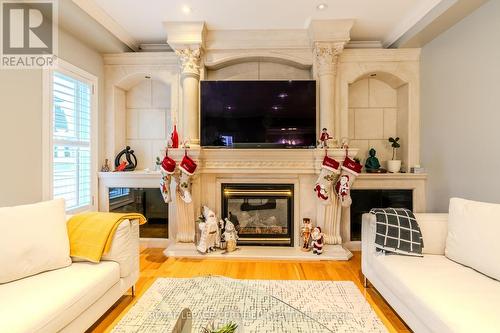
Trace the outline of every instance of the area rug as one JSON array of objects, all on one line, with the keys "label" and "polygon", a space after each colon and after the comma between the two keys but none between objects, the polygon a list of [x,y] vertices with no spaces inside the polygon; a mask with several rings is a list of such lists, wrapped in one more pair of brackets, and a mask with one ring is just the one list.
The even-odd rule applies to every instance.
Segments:
[{"label": "area rug", "polygon": [[354,283],[349,281],[266,280],[240,280],[212,276],[196,278],[158,278],[114,328],[112,332],[119,333],[146,332],[146,333],[171,332],[183,308],[189,308],[192,313],[193,332],[202,332],[203,328],[211,324],[217,327],[232,321],[238,325],[238,332],[252,333],[293,332],[301,333],[318,332],[372,333],[379,332],[387,332],[385,327],[365,299]]}]

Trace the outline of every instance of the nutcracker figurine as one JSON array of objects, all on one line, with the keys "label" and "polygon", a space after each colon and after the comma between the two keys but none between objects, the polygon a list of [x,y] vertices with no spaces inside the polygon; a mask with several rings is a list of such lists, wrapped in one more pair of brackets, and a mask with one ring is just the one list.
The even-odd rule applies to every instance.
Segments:
[{"label": "nutcracker figurine", "polygon": [[310,251],[310,239],[312,228],[312,226],[309,218],[303,218],[303,226],[301,230],[301,236],[303,240],[303,242],[301,250],[304,251]]}]

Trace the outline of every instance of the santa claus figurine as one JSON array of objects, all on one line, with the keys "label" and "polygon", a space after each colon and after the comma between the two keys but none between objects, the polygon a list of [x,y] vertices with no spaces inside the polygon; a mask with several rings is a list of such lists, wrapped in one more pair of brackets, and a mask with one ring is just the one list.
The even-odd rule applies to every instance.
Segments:
[{"label": "santa claus figurine", "polygon": [[311,234],[312,241],[313,253],[318,255],[322,254],[323,250],[324,242],[324,234],[321,232],[321,228],[318,226],[313,229],[313,230]]},{"label": "santa claus figurine", "polygon": [[200,252],[205,253],[215,251],[216,246],[218,246],[220,241],[219,227],[217,219],[214,212],[207,207],[203,206],[202,218],[200,219],[199,228],[201,232],[200,239],[196,249]]}]

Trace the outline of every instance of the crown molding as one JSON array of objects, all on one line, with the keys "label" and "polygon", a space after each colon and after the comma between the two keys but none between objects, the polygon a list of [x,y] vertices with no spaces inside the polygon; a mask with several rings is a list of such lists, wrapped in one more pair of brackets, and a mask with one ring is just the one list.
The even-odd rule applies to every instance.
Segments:
[{"label": "crown molding", "polygon": [[345,19],[343,20],[312,20],[309,24],[307,30],[311,44],[318,42],[348,42],[350,39],[350,31],[355,21],[351,19]]},{"label": "crown molding", "polygon": [[107,54],[103,55],[104,64],[105,66],[124,65],[159,65],[174,66],[178,67],[179,63],[179,59],[177,55],[173,52],[128,52],[126,53]]},{"label": "crown molding", "polygon": [[74,3],[90,16],[94,19],[117,38],[131,49],[135,51],[139,50],[138,42],[108,14],[93,0],[72,0]]},{"label": "crown molding", "polygon": [[158,43],[143,43],[139,45],[139,48],[141,52],[171,52],[173,51],[171,47],[167,44],[166,43],[162,44]]},{"label": "crown molding", "polygon": [[[382,44],[386,48],[390,47],[406,35],[411,33],[414,29],[420,30],[429,24],[435,17],[440,15],[447,11],[450,7],[461,0],[441,0],[440,2],[434,3],[422,1],[419,6],[403,19],[384,39]],[[464,0],[470,2],[475,2],[470,0]]]},{"label": "crown molding", "polygon": [[374,49],[383,48],[382,42],[378,41],[349,41],[345,46],[345,48],[354,49]]},{"label": "crown molding", "polygon": [[167,42],[170,47],[175,50],[190,48],[196,49],[197,48],[203,48],[205,39],[206,32],[206,28],[205,23],[201,21],[195,22],[164,22],[163,24],[167,34]]},{"label": "crown molding", "polygon": [[340,63],[357,62],[418,62],[420,59],[421,49],[413,48],[415,49],[345,49],[340,56]]},{"label": "crown molding", "polygon": [[443,0],[412,27],[391,44],[387,47],[395,48],[404,47],[404,48],[417,47],[422,47],[461,20],[488,1],[489,0]]}]

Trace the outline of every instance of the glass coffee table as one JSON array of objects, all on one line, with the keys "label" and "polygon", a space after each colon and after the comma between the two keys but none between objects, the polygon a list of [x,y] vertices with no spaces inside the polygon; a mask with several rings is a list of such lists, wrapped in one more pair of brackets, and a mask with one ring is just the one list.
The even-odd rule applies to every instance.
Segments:
[{"label": "glass coffee table", "polygon": [[[229,323],[237,324],[236,332],[256,332],[260,333],[283,332],[309,333],[314,332],[320,333],[333,331],[296,307],[287,302],[272,295],[252,280],[239,280],[217,276],[205,276],[191,279],[169,279],[167,283],[157,283],[153,284],[123,318],[112,331],[116,333],[126,333],[139,332],[154,333],[159,332],[192,333],[205,332],[204,328],[216,330]],[[306,298],[310,301],[311,295],[297,295]]]}]

